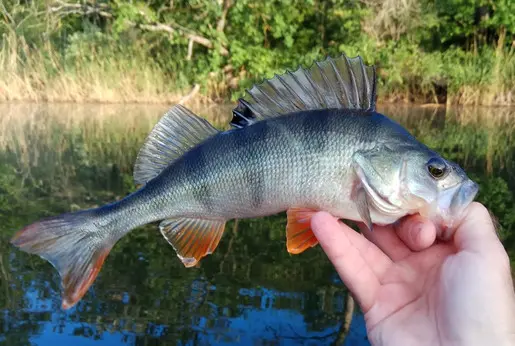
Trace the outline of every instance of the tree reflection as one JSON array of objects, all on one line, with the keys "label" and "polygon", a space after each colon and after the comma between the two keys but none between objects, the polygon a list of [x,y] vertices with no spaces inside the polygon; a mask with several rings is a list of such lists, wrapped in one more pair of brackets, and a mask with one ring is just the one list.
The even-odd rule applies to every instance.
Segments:
[{"label": "tree reflection", "polygon": [[[120,240],[108,257],[96,282],[76,307],[66,312],[60,310],[60,287],[57,272],[44,260],[13,249],[7,241],[14,231],[39,218],[75,209],[92,207],[119,198],[132,190],[132,163],[141,143],[157,118],[136,112],[130,117],[123,113],[102,117],[53,121],[34,110],[30,120],[14,117],[7,122],[9,136],[0,141],[0,303],[3,308],[0,326],[0,341],[9,345],[50,344],[57,341],[71,342],[77,338],[114,344],[146,345],[159,343],[208,344],[216,342],[239,343],[273,343],[277,340],[322,343],[338,343],[367,344],[362,317],[357,310],[353,315],[347,291],[319,247],[294,256],[287,254],[285,240],[285,214],[258,219],[230,221],[215,253],[203,259],[197,268],[186,269],[153,224],[142,227]],[[515,212],[513,196],[515,182],[511,175],[515,146],[512,142],[513,122],[504,114],[467,113],[466,119],[462,110],[429,109],[396,108],[397,119],[408,127],[425,143],[460,163],[481,186],[479,197],[499,219],[503,241],[509,251],[515,249]],[[125,122],[113,122],[122,115]]]}]

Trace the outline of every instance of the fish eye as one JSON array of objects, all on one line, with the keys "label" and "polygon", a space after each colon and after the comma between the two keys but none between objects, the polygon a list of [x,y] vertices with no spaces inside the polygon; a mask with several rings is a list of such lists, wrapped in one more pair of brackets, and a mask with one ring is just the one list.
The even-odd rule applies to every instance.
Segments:
[{"label": "fish eye", "polygon": [[444,161],[438,158],[433,158],[429,160],[427,164],[427,168],[432,177],[439,179],[443,178],[446,175],[447,171],[447,167]]}]

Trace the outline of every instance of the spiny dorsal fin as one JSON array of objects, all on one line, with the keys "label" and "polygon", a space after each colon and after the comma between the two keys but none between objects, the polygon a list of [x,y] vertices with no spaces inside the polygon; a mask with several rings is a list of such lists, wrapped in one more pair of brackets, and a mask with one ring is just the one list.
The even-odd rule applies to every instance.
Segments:
[{"label": "spiny dorsal fin", "polygon": [[136,185],[144,184],[158,175],[170,164],[185,153],[189,149],[205,140],[218,132],[207,120],[199,117],[186,108],[180,105],[176,105],[169,110],[159,121],[148,136],[137,157],[134,169],[134,179]]},{"label": "spiny dorsal fin", "polygon": [[183,218],[171,219],[162,221],[160,225],[160,230],[165,239],[171,244],[183,264],[187,267],[193,267],[199,262],[201,258],[214,252],[223,234],[226,222],[223,220],[214,220]]},{"label": "spiny dorsal fin", "polygon": [[376,81],[375,67],[364,65],[361,57],[349,58],[343,54],[339,57],[334,59],[330,57],[323,61],[317,61],[310,67],[306,69],[300,68],[293,72],[289,71],[281,75],[276,75],[272,78],[252,87],[244,98],[239,99],[238,105],[233,111],[233,118],[230,125],[238,128],[250,125],[260,120],[294,112],[306,110],[315,110],[332,108],[345,109],[355,109],[369,111],[375,111]]}]

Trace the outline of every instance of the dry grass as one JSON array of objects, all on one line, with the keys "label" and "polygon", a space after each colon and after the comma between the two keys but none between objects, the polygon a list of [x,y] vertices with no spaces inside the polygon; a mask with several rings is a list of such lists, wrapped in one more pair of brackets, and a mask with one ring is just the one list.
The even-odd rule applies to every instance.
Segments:
[{"label": "dry grass", "polygon": [[[205,82],[201,92],[197,92],[199,88],[193,86],[181,87],[177,79],[167,73],[157,64],[142,54],[127,56],[123,54],[103,55],[94,51],[82,51],[69,62],[49,43],[36,49],[28,45],[23,36],[12,35],[4,35],[0,45],[0,102],[23,101],[28,102],[91,103],[125,103],[166,104],[181,103],[186,97],[189,104],[203,105],[226,99],[234,86],[229,86],[232,82],[212,72]],[[511,83],[512,78],[515,74],[515,54],[498,49],[495,53],[495,60],[487,79],[481,75],[473,76],[477,63],[469,60],[464,66],[456,66],[455,84],[462,85],[447,92],[447,105],[511,105],[515,103],[514,89]],[[386,85],[379,91],[379,102],[408,103],[438,102],[436,93],[433,87],[412,90],[404,85]],[[432,59],[427,59],[419,64],[429,65]],[[187,96],[195,89],[195,96],[191,98]],[[467,75],[468,80],[457,81]],[[418,71],[421,76],[427,73]]]},{"label": "dry grass", "polygon": [[468,86],[466,85],[459,88],[457,92],[449,94],[447,100],[447,105],[456,105],[493,106],[510,106],[515,104],[514,90],[513,90],[502,85],[476,86]]},{"label": "dry grass", "polygon": [[[70,66],[64,63],[62,58],[49,44],[40,49],[31,49],[22,36],[6,35],[0,45],[0,102],[19,101],[42,102],[65,102],[86,103],[90,102],[113,103],[179,103],[183,97],[189,93],[191,88],[178,89],[174,80],[166,77],[165,73],[155,64],[142,57],[114,57],[107,59],[100,57],[95,57],[95,52],[89,52],[86,62],[78,59],[74,66]],[[198,94],[189,102],[206,103],[210,100]]]}]

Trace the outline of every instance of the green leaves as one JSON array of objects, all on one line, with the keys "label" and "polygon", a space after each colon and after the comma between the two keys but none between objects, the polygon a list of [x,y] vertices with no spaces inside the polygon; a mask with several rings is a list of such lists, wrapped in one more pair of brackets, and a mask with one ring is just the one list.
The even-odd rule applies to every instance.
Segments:
[{"label": "green leaves", "polygon": [[146,5],[145,3],[137,1],[135,2],[129,2],[117,0],[114,3],[116,10],[116,15],[112,24],[112,29],[114,34],[118,35],[126,31],[131,29],[135,24],[147,23],[156,20],[156,16],[153,10]]},{"label": "green leaves", "polygon": [[[162,76],[173,89],[189,89],[198,82],[203,93],[217,100],[241,93],[243,88],[286,69],[310,65],[314,60],[345,53],[351,56],[361,55],[368,63],[376,64],[379,69],[379,97],[384,99],[429,102],[494,103],[503,98],[509,99],[509,91],[515,84],[515,55],[511,47],[515,32],[515,3],[508,0],[408,0],[372,1],[344,0],[220,0],[216,1],[190,0],[171,1],[167,0],[87,0],[79,2],[57,3],[8,1],[2,3],[3,16],[0,22],[0,34],[8,34],[0,54],[0,62],[10,63],[18,61],[19,67],[1,66],[5,70],[28,70],[22,63],[32,51],[40,53],[49,81],[63,71],[73,71],[91,61],[112,61],[114,65],[136,56],[140,67],[143,61],[147,69],[163,71]],[[147,81],[139,87],[143,90],[151,83]]]}]

